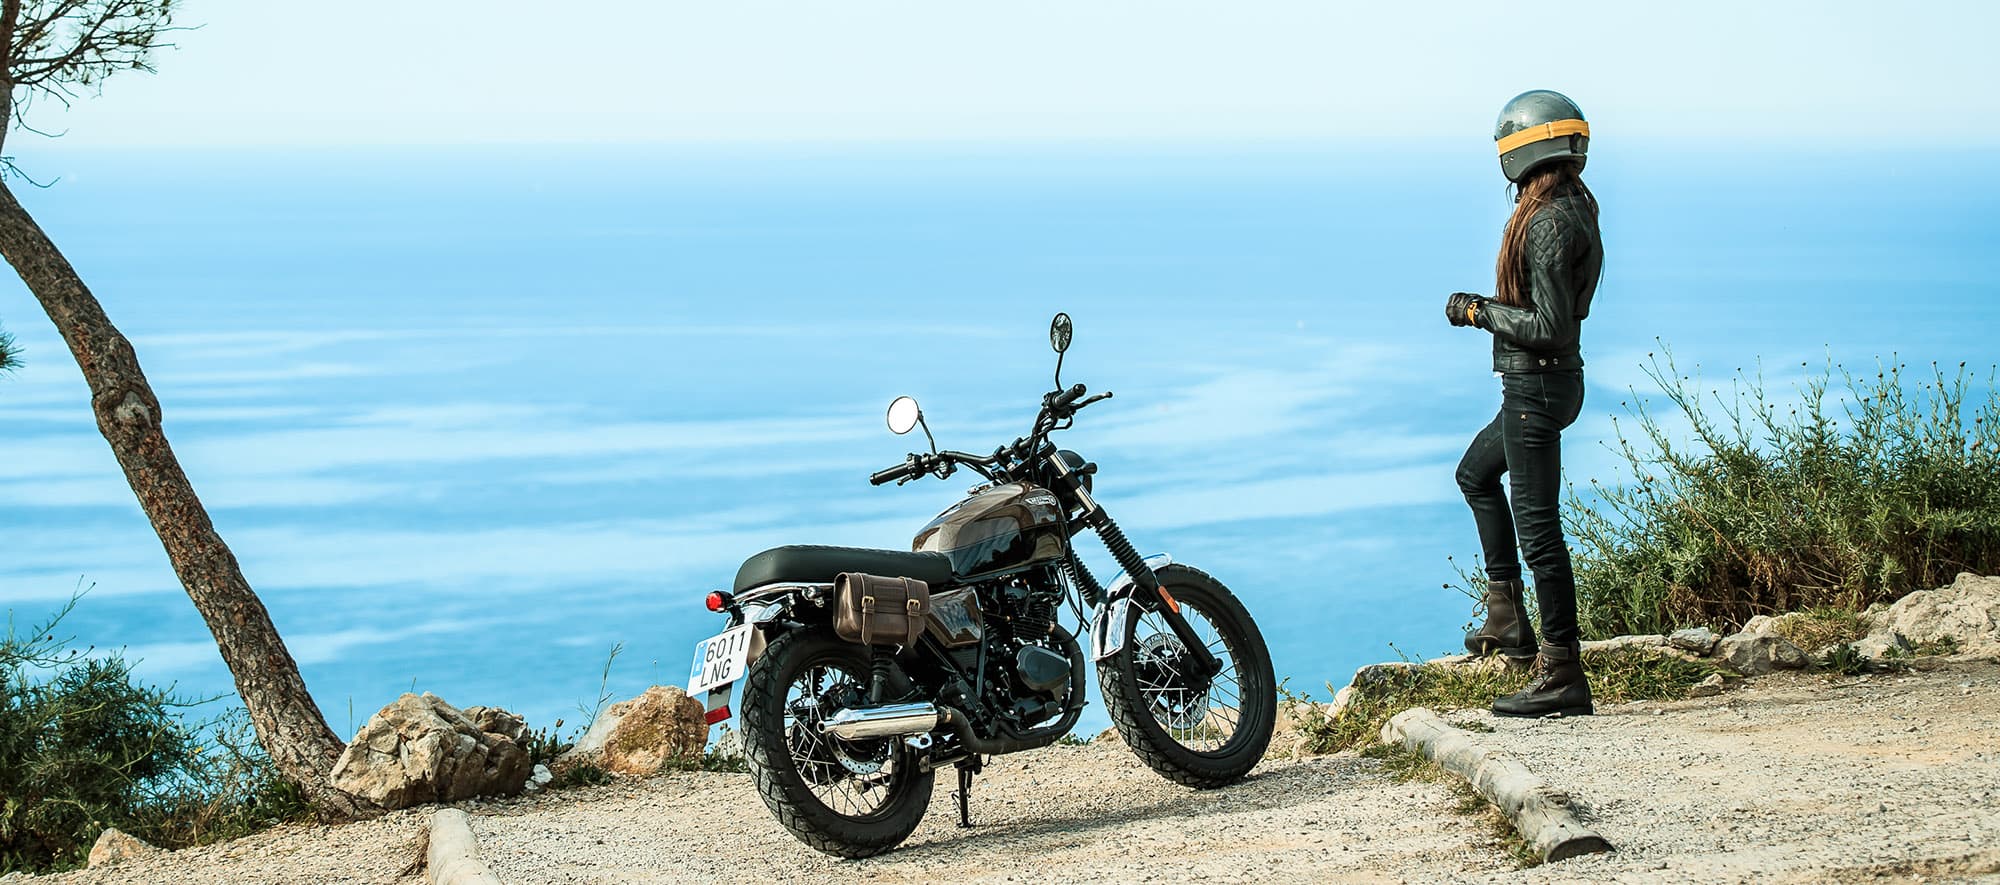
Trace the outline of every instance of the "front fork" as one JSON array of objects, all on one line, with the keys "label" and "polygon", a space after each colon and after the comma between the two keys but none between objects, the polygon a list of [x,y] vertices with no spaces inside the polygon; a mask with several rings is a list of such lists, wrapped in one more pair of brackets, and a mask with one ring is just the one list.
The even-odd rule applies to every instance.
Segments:
[{"label": "front fork", "polygon": [[1160,583],[1151,563],[1139,554],[1112,518],[1102,508],[1092,508],[1089,524],[1095,529],[1137,592],[1128,591],[1117,593],[1118,598],[1105,598],[1105,591],[1073,552],[1066,564],[1088,603],[1101,604],[1094,645],[1099,659],[1121,648],[1124,641],[1124,621],[1130,614],[1122,609],[1126,604],[1135,604],[1162,617],[1186,650],[1189,661],[1196,673],[1205,678],[1218,673],[1223,666],[1179,611],[1179,605]]}]

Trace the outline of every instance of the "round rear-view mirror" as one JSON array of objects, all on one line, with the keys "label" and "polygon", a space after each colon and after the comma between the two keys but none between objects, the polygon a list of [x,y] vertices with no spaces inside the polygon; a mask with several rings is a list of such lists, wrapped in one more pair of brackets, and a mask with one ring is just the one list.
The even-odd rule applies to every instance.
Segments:
[{"label": "round rear-view mirror", "polygon": [[1053,349],[1060,354],[1066,351],[1071,341],[1073,330],[1073,325],[1068,313],[1059,313],[1053,318],[1050,329],[1050,341]]},{"label": "round rear-view mirror", "polygon": [[887,421],[889,429],[897,435],[906,434],[915,428],[921,417],[921,411],[916,400],[909,396],[901,396],[892,401],[887,412]]}]

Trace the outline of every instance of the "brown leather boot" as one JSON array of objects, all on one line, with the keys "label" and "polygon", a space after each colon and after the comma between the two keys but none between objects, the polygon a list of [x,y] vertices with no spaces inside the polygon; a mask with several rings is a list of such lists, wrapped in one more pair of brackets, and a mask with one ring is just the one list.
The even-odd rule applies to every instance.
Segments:
[{"label": "brown leather boot", "polygon": [[1580,662],[1580,650],[1575,646],[1543,645],[1536,660],[1536,677],[1523,691],[1497,699],[1491,707],[1496,715],[1523,717],[1571,716],[1593,715],[1594,709],[1587,680]]},{"label": "brown leather boot", "polygon": [[1527,660],[1536,657],[1538,647],[1533,628],[1526,616],[1524,602],[1524,587],[1520,580],[1490,580],[1482,601],[1486,609],[1486,620],[1481,626],[1465,635],[1465,646],[1471,654],[1482,656],[1495,653],[1517,660]]}]

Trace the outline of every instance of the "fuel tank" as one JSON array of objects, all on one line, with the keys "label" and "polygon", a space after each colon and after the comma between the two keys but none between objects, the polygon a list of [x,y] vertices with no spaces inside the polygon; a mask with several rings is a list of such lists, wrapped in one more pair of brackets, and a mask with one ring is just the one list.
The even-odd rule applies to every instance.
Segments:
[{"label": "fuel tank", "polygon": [[982,490],[942,512],[918,533],[912,545],[915,551],[943,552],[951,562],[954,574],[963,578],[1060,558],[1063,552],[1060,502],[1050,490],[1025,483],[1007,483]]}]

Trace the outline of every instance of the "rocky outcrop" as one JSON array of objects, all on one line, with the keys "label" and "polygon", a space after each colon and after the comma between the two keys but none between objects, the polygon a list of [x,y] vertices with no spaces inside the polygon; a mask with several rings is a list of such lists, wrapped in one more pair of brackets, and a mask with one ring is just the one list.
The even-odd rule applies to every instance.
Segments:
[{"label": "rocky outcrop", "polygon": [[431,694],[405,694],[375,714],[348,745],[331,773],[332,786],[390,810],[424,803],[457,801],[481,795],[508,796],[521,792],[530,770],[528,754],[507,734],[485,732],[471,717]]},{"label": "rocky outcrop", "polygon": [[690,697],[678,686],[653,686],[636,698],[616,703],[605,709],[572,749],[559,759],[559,768],[589,762],[613,773],[646,778],[659,773],[671,759],[701,759],[709,731],[702,703]]},{"label": "rocky outcrop", "polygon": [[95,869],[115,864],[130,859],[143,857],[159,853],[160,849],[115,828],[106,828],[99,836],[88,855],[87,868]]},{"label": "rocky outcrop", "polygon": [[[1745,677],[1820,665],[1848,668],[1860,657],[1862,670],[1896,665],[1883,663],[1906,656],[1942,654],[2000,659],[2000,577],[1983,577],[1966,573],[1945,588],[1911,593],[1891,606],[1879,606],[1859,616],[1860,624],[1871,631],[1858,640],[1853,617],[1811,611],[1751,617],[1739,632],[1725,637],[1706,627],[1686,628],[1667,634],[1629,635],[1582,643],[1586,670],[1604,654],[1628,650],[1687,660],[1703,659],[1724,665]],[[1508,659],[1454,654],[1423,662],[1398,661],[1363,666],[1325,705],[1302,700],[1286,707],[1283,726],[1292,730],[1341,715],[1371,689],[1409,678],[1422,667],[1459,668],[1504,668]],[[1690,697],[1707,697],[1721,693],[1739,682],[1735,675],[1716,674],[1688,687]],[[1306,743],[1302,736],[1291,742],[1300,750]],[[1287,741],[1274,739],[1273,746],[1283,748]],[[1280,739],[1291,735],[1281,729]]]},{"label": "rocky outcrop", "polygon": [[1933,590],[1913,592],[1882,611],[1867,614],[1871,629],[1870,636],[1861,641],[1875,647],[1905,646],[1953,654],[1983,657],[2000,657],[2000,577],[1983,577],[1969,573],[1960,573],[1951,585]]}]

